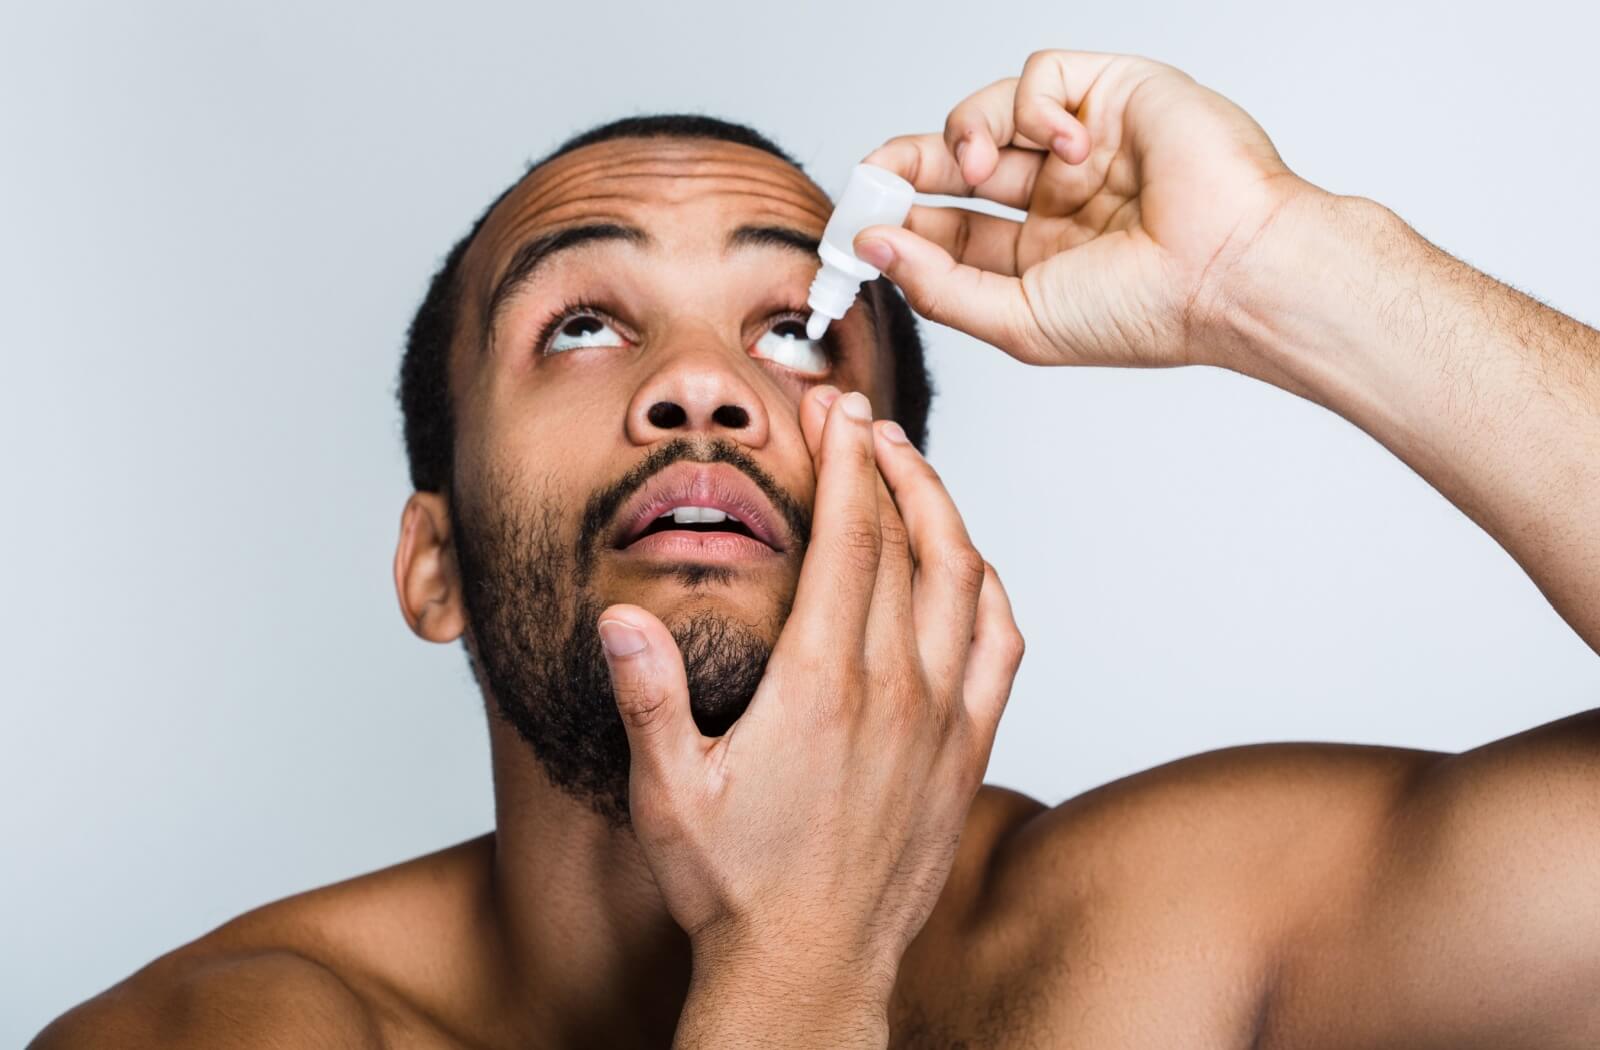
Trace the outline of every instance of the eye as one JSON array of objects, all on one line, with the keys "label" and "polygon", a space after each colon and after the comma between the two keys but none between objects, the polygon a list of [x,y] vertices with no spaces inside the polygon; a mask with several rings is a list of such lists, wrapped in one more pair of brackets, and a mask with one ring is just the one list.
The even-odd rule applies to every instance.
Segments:
[{"label": "eye", "polygon": [[598,347],[621,347],[626,342],[607,321],[598,316],[585,313],[572,315],[560,320],[545,345],[545,353],[557,353],[575,349]]},{"label": "eye", "polygon": [[794,319],[784,319],[773,325],[756,341],[755,350],[760,356],[796,371],[817,375],[824,374],[828,370],[829,359],[821,340],[806,339],[804,322]]}]

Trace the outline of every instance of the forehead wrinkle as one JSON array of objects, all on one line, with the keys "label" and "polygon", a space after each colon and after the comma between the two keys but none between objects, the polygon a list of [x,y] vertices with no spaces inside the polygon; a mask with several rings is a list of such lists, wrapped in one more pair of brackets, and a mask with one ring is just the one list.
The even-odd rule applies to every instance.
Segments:
[{"label": "forehead wrinkle", "polygon": [[585,183],[553,188],[535,195],[519,213],[526,215],[542,215],[564,209],[611,204],[633,211],[698,204],[715,198],[744,201],[755,201],[799,214],[824,224],[830,212],[827,207],[779,182],[727,176],[632,176],[609,172]]},{"label": "forehead wrinkle", "polygon": [[[798,170],[775,160],[774,165],[699,157],[691,159],[665,157],[655,154],[618,159],[599,154],[583,157],[593,146],[561,158],[533,174],[524,193],[515,193],[504,203],[519,212],[542,211],[568,201],[577,201],[596,195],[596,190],[636,201],[641,196],[664,196],[675,201],[712,194],[760,196],[792,206],[825,222],[832,206],[824,194]],[[586,192],[572,192],[587,185]],[[639,182],[652,183],[645,189]]]},{"label": "forehead wrinkle", "polygon": [[[490,259],[508,255],[543,226],[554,226],[577,218],[645,227],[639,213],[648,214],[660,205],[641,199],[637,180],[596,159],[559,174],[552,185],[534,186],[529,197],[519,200],[516,192],[501,206],[507,217],[491,224],[486,246]],[[716,196],[733,197],[777,213],[776,219],[792,221],[803,216],[825,225],[832,205],[797,190],[791,181],[774,172],[769,177],[751,178],[746,172],[730,178],[723,171],[693,179],[662,176],[663,165],[640,162],[637,167],[654,167],[658,173],[650,178],[671,191],[670,207]],[[580,193],[571,192],[583,183],[583,176],[600,172]],[[507,262],[502,261],[488,269],[501,272]]]}]

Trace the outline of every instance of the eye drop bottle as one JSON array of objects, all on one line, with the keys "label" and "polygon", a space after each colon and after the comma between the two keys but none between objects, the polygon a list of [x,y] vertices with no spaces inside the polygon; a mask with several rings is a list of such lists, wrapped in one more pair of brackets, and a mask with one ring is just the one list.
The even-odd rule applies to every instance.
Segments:
[{"label": "eye drop bottle", "polygon": [[915,191],[913,185],[887,169],[859,163],[854,168],[823,233],[818,252],[823,265],[810,287],[808,304],[812,312],[806,324],[807,338],[815,340],[823,335],[831,322],[843,317],[855,300],[862,282],[878,278],[881,272],[854,255],[853,242],[858,233],[866,227],[882,224],[903,225],[913,201]]}]

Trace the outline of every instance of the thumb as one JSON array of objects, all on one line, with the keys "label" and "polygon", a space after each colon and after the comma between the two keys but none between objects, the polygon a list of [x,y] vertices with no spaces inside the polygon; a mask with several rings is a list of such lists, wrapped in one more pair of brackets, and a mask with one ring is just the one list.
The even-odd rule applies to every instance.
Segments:
[{"label": "thumb", "polygon": [[1038,327],[1019,279],[959,263],[944,248],[902,227],[881,225],[864,228],[854,241],[855,254],[864,261],[884,272],[902,290],[908,303],[924,318],[961,330],[1024,361],[1032,359],[1027,349],[1035,344]]},{"label": "thumb", "polygon": [[691,715],[685,670],[676,642],[658,618],[638,606],[623,604],[609,606],[600,616],[597,627],[609,667],[615,701],[627,733],[633,770],[657,777],[670,777],[696,756],[702,739]]}]

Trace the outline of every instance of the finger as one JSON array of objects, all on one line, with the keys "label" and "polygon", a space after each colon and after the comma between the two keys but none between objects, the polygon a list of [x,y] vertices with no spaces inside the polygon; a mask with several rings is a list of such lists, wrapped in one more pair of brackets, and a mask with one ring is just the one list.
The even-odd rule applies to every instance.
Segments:
[{"label": "finger", "polygon": [[985,563],[985,572],[963,684],[963,696],[974,726],[983,762],[987,764],[997,728],[1010,694],[1015,676],[1023,656],[1024,642],[1015,622],[1009,598],[993,566]]},{"label": "finger", "polygon": [[669,780],[687,768],[703,750],[705,742],[693,720],[684,666],[675,640],[658,618],[638,606],[623,604],[607,607],[596,623],[609,668],[615,701],[627,733],[633,770],[646,777]]},{"label": "finger", "polygon": [[821,448],[821,442],[829,407],[841,392],[832,385],[823,384],[806,393],[801,399],[800,410],[800,420],[804,439],[814,467]]},{"label": "finger", "polygon": [[948,252],[955,261],[1004,276],[1016,276],[1020,241],[1024,228],[1022,223],[956,208],[914,206],[904,227]]},{"label": "finger", "polygon": [[865,651],[869,666],[880,668],[910,668],[919,658],[913,591],[914,562],[909,540],[909,529],[881,475],[877,482],[880,553],[865,637]]},{"label": "finger", "polygon": [[1030,55],[1018,80],[1013,101],[1012,125],[1016,134],[1042,144],[1058,157],[1070,164],[1081,164],[1089,155],[1092,145],[1088,131],[1075,115],[1095,80],[1111,61],[1114,56],[1043,49]]},{"label": "finger", "polygon": [[1048,138],[1043,144],[1017,135],[1013,125],[1014,103],[1019,78],[1007,78],[985,87],[956,105],[947,117],[943,137],[946,148],[959,166],[963,179],[970,185],[976,185],[988,179],[998,161],[1000,150],[1007,146],[1040,151],[1048,149]]},{"label": "finger", "polygon": [[[870,605],[866,633],[866,651],[869,658],[895,648],[910,652],[913,627],[910,612],[913,566],[905,525],[881,476],[876,485],[881,542],[879,562]],[[829,406],[839,393],[835,387],[824,385],[817,388],[802,399],[800,410],[801,425],[808,449],[814,457],[818,453]]]},{"label": "finger", "polygon": [[[893,140],[865,160],[886,168],[908,179],[922,193],[973,199],[984,199],[1020,209],[1031,209],[1036,183],[1045,154],[1009,148],[1001,152],[1001,161],[990,178],[975,187],[964,184],[947,149],[937,136],[927,135]],[[1003,274],[1014,274],[1018,256],[1018,243],[1024,228],[1022,223],[958,207],[938,205],[925,201],[912,206],[903,226],[949,251],[958,261]]]},{"label": "finger", "polygon": [[1033,150],[1008,147],[1000,150],[995,168],[987,178],[975,184],[966,182],[954,157],[941,135],[926,134],[893,138],[864,158],[863,162],[887,169],[907,179],[919,193],[966,196],[992,200],[1007,206],[1026,209],[1032,193],[1032,188],[1045,154]]},{"label": "finger", "polygon": [[923,666],[935,680],[953,687],[962,680],[985,576],[985,562],[973,546],[959,512],[937,473],[907,440],[902,429],[890,420],[875,425],[879,468],[905,528],[909,551],[917,568],[911,603],[917,642]]},{"label": "finger", "polygon": [[836,651],[861,650],[881,546],[877,488],[879,483],[870,430],[871,406],[863,394],[853,392],[837,396],[829,405],[815,456],[817,481],[813,503],[811,537],[801,569],[792,611],[779,644],[824,644]]},{"label": "finger", "polygon": [[1016,96],[1016,77],[1007,77],[961,100],[944,120],[944,145],[962,173],[962,177],[971,187],[990,179],[1005,147],[1024,150],[1047,150],[1048,146],[1018,136],[1010,122]]},{"label": "finger", "polygon": [[903,292],[907,301],[923,318],[954,327],[1026,361],[1030,359],[1029,348],[1037,342],[1038,327],[1019,278],[957,262],[947,250],[912,232],[897,227],[880,225],[863,229],[853,245],[857,256],[886,273]]}]

